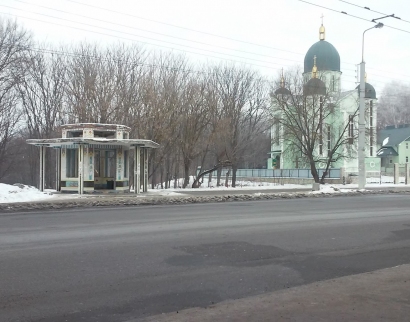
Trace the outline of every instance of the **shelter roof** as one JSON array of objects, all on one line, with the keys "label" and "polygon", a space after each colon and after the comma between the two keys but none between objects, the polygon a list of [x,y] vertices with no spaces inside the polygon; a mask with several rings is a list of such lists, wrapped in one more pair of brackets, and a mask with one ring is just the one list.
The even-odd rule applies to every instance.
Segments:
[{"label": "shelter roof", "polygon": [[82,145],[80,144],[89,145],[105,145],[103,144],[109,145],[131,147],[138,146],[148,148],[158,148],[159,144],[155,142],[150,140],[138,139],[118,139],[96,138],[83,138],[79,137],[77,138],[64,138],[42,139],[28,139],[26,142],[33,145],[40,146],[53,147],[57,148],[72,145]]},{"label": "shelter roof", "polygon": [[74,123],[72,124],[64,124],[60,126],[61,128],[66,130],[69,129],[77,129],[86,128],[96,129],[115,130],[122,130],[129,131],[132,129],[129,127],[124,125],[116,124],[95,123]]}]

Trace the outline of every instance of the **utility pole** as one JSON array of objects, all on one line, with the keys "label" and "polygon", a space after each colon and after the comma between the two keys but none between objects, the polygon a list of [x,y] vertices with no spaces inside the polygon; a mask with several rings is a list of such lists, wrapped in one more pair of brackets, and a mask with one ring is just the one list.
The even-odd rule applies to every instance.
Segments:
[{"label": "utility pole", "polygon": [[[366,145],[365,147],[365,73],[364,50],[364,36],[367,31],[376,28],[382,28],[384,25],[380,22],[374,26],[368,29],[363,32],[362,43],[362,60],[360,64],[360,75],[359,98],[359,119],[358,126],[359,124],[358,143],[358,189],[365,189],[366,179],[365,156]],[[395,17],[393,13],[392,15],[385,16],[378,18],[372,20],[372,22],[389,17]]]}]

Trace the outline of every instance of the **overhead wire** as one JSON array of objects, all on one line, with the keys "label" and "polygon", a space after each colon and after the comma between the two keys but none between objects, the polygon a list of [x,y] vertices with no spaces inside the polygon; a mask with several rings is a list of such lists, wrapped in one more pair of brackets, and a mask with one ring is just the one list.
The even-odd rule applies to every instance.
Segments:
[{"label": "overhead wire", "polygon": [[[78,1],[72,0],[63,0],[65,1],[74,3],[89,7],[119,14],[131,17],[161,24],[191,31],[195,32],[209,35],[221,38],[253,45],[256,46],[263,47],[296,54],[303,55],[303,53],[296,52],[269,46],[254,43],[236,39],[224,36],[206,32],[193,29],[172,24],[156,20],[146,18],[114,10],[98,6],[82,3]],[[352,16],[366,21],[372,21],[366,19],[355,16]],[[325,7],[323,8],[334,11],[339,13],[339,11]],[[353,65],[357,65],[356,63],[344,62]],[[298,0],[303,2],[310,3],[306,1]],[[22,2],[24,1],[18,0],[14,0],[17,1]]]},{"label": "overhead wire", "polygon": [[[50,49],[44,49],[32,47],[27,47],[27,49],[37,52],[66,56],[73,57],[84,57],[91,58],[95,60],[108,61],[108,59],[106,59],[92,55],[81,53],[77,53],[58,50]],[[180,71],[197,74],[214,74],[207,72],[202,71],[198,71],[191,69],[183,69],[177,68],[161,65],[141,63],[139,62],[134,65],[155,68],[162,68],[175,71]],[[358,82],[350,79],[357,77],[354,75],[344,74],[350,78],[344,78],[343,82],[346,83],[358,84]],[[383,84],[387,84],[387,82],[382,81],[376,78],[372,78],[375,82]],[[120,59],[114,59],[114,61],[123,61]]]},{"label": "overhead wire", "polygon": [[[191,54],[201,55],[207,57],[215,58],[236,63],[246,64],[247,65],[259,67],[268,68],[276,70],[280,70],[280,68],[270,66],[266,66],[254,64],[243,61],[238,61],[210,55],[179,49],[177,48],[154,44],[144,41],[139,41],[137,42],[150,45],[164,48]],[[46,21],[38,19],[27,17],[17,15],[3,12],[0,12],[2,14],[10,15],[16,17],[38,21],[52,24],[57,25],[68,28],[80,30],[117,38],[131,41],[135,42],[138,40],[105,33],[85,29],[72,26],[69,26],[53,22]],[[221,55],[229,56],[248,60],[252,60],[265,63],[279,65],[283,66],[283,64],[268,62],[239,56],[228,54],[202,49],[197,48],[184,45],[174,44],[178,46],[193,48],[195,50],[207,51]],[[113,31],[115,32],[122,33],[121,31]],[[155,39],[150,39],[155,41]],[[91,25],[89,26],[96,27]]]},{"label": "overhead wire", "polygon": [[[115,30],[108,28],[97,26],[83,22],[79,22],[67,19],[45,14],[20,9],[3,5],[0,6],[36,14],[41,16],[50,17],[48,18],[63,20],[72,23],[80,24],[85,26],[97,28],[113,32],[130,35],[131,36],[138,37],[151,40],[169,44],[176,46],[179,46],[197,50],[204,51],[216,54],[222,55],[259,62],[276,65],[283,65],[283,64],[266,61],[258,59],[245,57],[229,54],[219,52],[207,49],[198,48],[182,44],[171,42],[164,40],[160,40],[127,32]],[[161,47],[170,48],[170,47],[144,42],[148,44]],[[280,59],[289,61],[298,62],[299,61],[287,59],[277,58],[275,59]],[[23,17],[27,19],[36,20],[36,19],[25,17]],[[58,24],[56,25],[65,26],[60,24],[49,22],[49,23]],[[117,37],[125,39],[127,38],[121,37]],[[70,26],[69,28],[75,28]]]},{"label": "overhead wire", "polygon": [[[370,22],[374,22],[371,20],[367,19],[353,15],[349,14],[346,12],[337,10],[310,2],[305,0],[297,0],[301,2],[302,2],[325,9],[331,11],[344,14],[351,17]],[[410,33],[410,31],[405,30],[398,28],[397,28],[384,24],[384,26],[401,31],[408,33]],[[374,70],[391,73],[392,72],[369,67],[368,70]],[[343,0],[339,0],[339,1],[366,9],[367,8],[359,6]],[[399,75],[403,76],[408,77],[408,75],[406,75],[394,72],[393,74]],[[387,14],[379,12],[372,10],[368,10],[373,11],[387,16]],[[408,21],[400,18],[399,18],[402,22],[403,21],[407,22]],[[348,64],[357,65],[359,64],[349,63]],[[389,78],[384,75],[382,76],[388,78]],[[397,17],[392,17],[396,18],[397,20]],[[391,78],[394,79],[396,78]]]},{"label": "overhead wire", "polygon": [[[174,27],[187,30],[212,36],[239,42],[249,44],[256,46],[282,51],[300,55],[304,54],[300,53],[283,49],[254,43],[236,39],[211,33],[206,32],[180,26],[146,18],[122,12],[109,9],[102,7],[87,4],[72,0],[64,0],[66,1],[102,10],[117,13],[122,15],[144,20]],[[49,9],[67,13],[67,12],[43,6],[40,6]],[[292,61],[299,62],[299,61],[292,60],[280,58],[279,59]],[[27,3],[21,0],[14,0],[18,2]],[[275,57],[267,55],[261,55],[274,58],[277,58]],[[89,16],[85,18],[90,18]],[[127,28],[132,28],[131,26]],[[210,46],[215,46],[214,44]],[[220,47],[219,45],[215,47]],[[224,46],[220,48],[225,48]],[[351,63],[349,64],[356,65]],[[34,5],[37,6],[39,5]],[[190,41],[192,40],[187,40]]]},{"label": "overhead wire", "polygon": [[[236,61],[214,56],[207,55],[200,53],[192,52],[184,50],[172,48],[160,45],[144,42],[146,44],[157,46],[173,50],[177,50],[183,52],[202,55],[203,56],[220,59],[231,62],[238,63],[265,68],[268,68],[276,70],[280,70],[281,69],[272,67],[253,64],[242,61]],[[269,62],[265,61],[257,60],[250,58],[233,55],[212,51],[179,44],[167,42],[168,43],[179,46],[191,48],[195,50],[206,51],[214,53],[221,55],[230,56],[242,59],[250,59],[252,60],[270,64],[282,65],[283,64]],[[55,23],[26,17],[21,17],[24,18],[44,22],[59,25],[64,27],[77,29],[95,33],[128,40],[135,41],[135,40],[103,33],[70,26]],[[83,23],[66,19],[62,19],[70,22],[77,23],[85,25],[96,28],[100,28],[118,33],[125,33],[120,31],[88,24]],[[147,37],[137,35],[129,33],[128,34],[136,37],[140,37],[147,38],[151,40],[162,42],[162,40],[155,39]],[[33,12],[33,13],[61,20],[62,18],[57,17]],[[268,57],[297,62],[299,61],[287,59],[280,58],[266,55]],[[67,13],[67,12],[43,6],[39,6],[45,8],[62,12]],[[89,18],[87,19],[93,18],[82,15],[74,14],[82,17]],[[17,10],[22,10],[13,7],[5,6]],[[345,68],[344,70],[354,71],[355,70]],[[66,1],[78,3],[79,2],[67,0]],[[306,1],[300,0],[298,1],[304,2],[312,4]],[[99,19],[94,19],[99,21],[108,22]],[[27,2],[16,0],[18,2],[25,3]],[[129,28],[133,28],[124,25],[120,25]],[[172,37],[174,36],[164,35],[167,36]],[[116,23],[107,22],[112,24]],[[5,5],[0,5],[1,7]],[[96,7],[95,5],[91,7]],[[329,9],[334,11],[334,9]],[[138,29],[137,27],[133,29]],[[178,38],[177,36],[173,38]],[[209,43],[205,45],[210,45]],[[347,64],[352,64],[351,62]],[[390,79],[395,79],[394,77]],[[323,7],[327,9],[329,8]],[[18,17],[20,16],[14,15]],[[102,8],[105,10],[107,9]],[[185,39],[180,38],[183,40]],[[287,51],[283,50],[281,51]],[[322,7],[324,6],[319,6]],[[7,14],[9,13],[4,13]],[[157,22],[160,23],[162,22]],[[116,24],[119,25],[121,24]],[[214,35],[217,36],[219,35]],[[191,40],[186,40],[189,41]],[[356,65],[358,64],[353,64]],[[372,74],[375,75],[377,74]],[[380,76],[382,75],[377,75]]]},{"label": "overhead wire", "polygon": [[[255,55],[272,58],[297,62],[296,60],[272,56],[271,55],[259,54],[258,53],[241,50],[231,48],[202,42],[190,39],[175,36],[149,30],[130,26],[96,18],[83,15],[53,8],[45,6],[34,4],[19,0],[14,0],[15,2],[19,2],[42,8],[59,12],[66,14],[74,15],[80,17],[114,25],[127,28],[141,31],[163,36],[181,40],[195,43],[208,46],[216,47],[229,50],[248,54]],[[26,10],[25,11],[41,15],[45,15],[43,14],[34,12]],[[280,49],[276,49],[286,52],[295,53],[290,51]],[[302,55],[300,52],[298,55]],[[20,8],[16,10],[21,10]]]},{"label": "overhead wire", "polygon": [[[27,49],[34,51],[54,55],[59,55],[73,57],[84,57],[91,58],[95,60],[106,61],[110,60],[83,53],[77,53],[64,51],[52,49],[43,49],[32,47],[27,47]],[[206,74],[205,72],[192,70],[193,69],[176,69],[172,67],[161,65],[150,64],[140,63],[135,64],[148,67],[159,68],[163,68],[169,70],[177,70],[186,72],[202,74]],[[357,77],[354,75],[344,74],[350,78],[344,78],[343,82],[355,84],[359,83],[356,81],[350,79]],[[264,68],[270,68],[278,71],[281,69],[276,69],[272,67],[257,65],[252,65]],[[374,79],[378,82],[384,84],[388,84],[375,78]],[[115,61],[121,61],[121,59],[115,59]],[[238,63],[238,61],[232,61],[230,62]],[[219,58],[218,56],[214,58]],[[229,59],[225,61],[230,61]]]},{"label": "overhead wire", "polygon": [[[365,10],[377,13],[382,15],[389,16],[389,14],[384,13],[374,10],[370,9],[370,7],[364,6],[360,6],[356,4],[343,0],[338,0],[341,2],[343,2],[352,6],[358,7]],[[394,15],[391,17],[407,23],[410,23],[410,21],[400,18],[402,17],[398,17]]]},{"label": "overhead wire", "polygon": [[[309,2],[305,0],[297,0],[299,1],[307,4],[325,9],[331,11],[343,14],[354,18],[369,22],[373,22],[372,20],[349,14],[345,11],[342,11],[334,9],[313,3]],[[384,24],[384,28],[385,27],[408,33],[410,34],[410,31],[402,29]]]},{"label": "overhead wire", "polygon": [[[109,61],[109,59],[103,58],[88,54],[80,53],[70,52],[59,50],[32,47],[26,46],[25,48],[32,51],[41,53],[50,54],[53,56],[55,55],[71,57],[85,57],[90,58],[94,60],[101,61]],[[138,66],[142,66],[152,68],[160,68],[172,71],[179,71],[187,73],[209,75],[214,75],[214,73],[207,71],[200,71],[191,69],[170,67],[170,66],[154,64],[150,64],[138,62],[134,65]],[[357,81],[351,80],[356,76],[350,75],[345,75],[350,77],[343,80],[343,83],[348,83],[358,85]],[[375,79],[373,83],[385,85],[389,83]],[[112,59],[117,62],[123,61],[122,59]],[[352,88],[348,90],[353,90]]]},{"label": "overhead wire", "polygon": [[[150,31],[139,28],[132,27],[121,24],[115,23],[105,20],[98,19],[78,14],[71,13],[66,11],[52,8],[40,5],[30,4],[31,5],[48,9],[85,18],[107,23],[124,27],[143,31],[161,35],[186,41],[193,42],[209,46],[219,47],[219,48],[231,50],[249,54],[255,55],[277,59],[299,63],[299,60],[290,59],[261,54],[253,53],[246,51],[234,49],[217,45],[200,42],[183,38]],[[276,48],[273,49],[296,54],[302,55],[302,53],[298,53],[287,50]],[[46,15],[45,14],[28,11],[29,12],[37,14],[54,18],[58,18],[57,17]],[[84,5],[92,7],[99,8],[106,10],[105,8],[84,4]],[[20,0],[14,0],[14,1],[24,3],[28,3]],[[87,25],[99,28],[98,26],[87,24]],[[66,1],[78,3],[79,2],[67,0]],[[217,37],[223,37],[217,35],[211,34]],[[28,10],[17,9],[22,11],[26,11]],[[156,41],[163,41],[161,40],[153,39]],[[157,23],[162,23],[158,21],[154,21]],[[129,14],[121,13],[127,15]],[[74,21],[68,20],[70,22]],[[107,29],[106,27],[102,29]],[[115,32],[120,32],[119,30]],[[199,30],[195,32],[200,32]],[[152,39],[151,37],[147,39]],[[243,57],[242,57],[244,59],[248,59]],[[15,9],[17,8],[13,8],[11,9]],[[134,17],[136,16],[130,15]],[[270,48],[274,47],[267,47]],[[5,5],[0,5],[1,6]]]},{"label": "overhead wire", "polygon": [[[138,16],[125,13],[122,12],[104,8],[99,6],[91,5],[72,0],[64,0],[66,1],[98,9],[117,13],[123,15],[145,20],[161,24],[167,25],[200,33],[211,35],[217,37],[228,39],[235,41],[243,42],[244,41],[231,38],[219,35],[209,33],[175,25],[163,22],[156,20],[149,19]],[[203,43],[178,37],[152,32],[157,34],[164,35],[170,37],[187,41],[194,42],[207,45],[235,51],[267,57],[296,62],[298,63],[299,61],[267,55],[251,53],[246,51],[238,50],[216,45]],[[86,18],[104,22],[108,22],[108,23],[134,29],[138,29],[144,31],[151,32],[143,29],[131,27],[125,25],[114,23],[108,21],[85,16],[83,15],[75,14],[75,15]],[[301,55],[303,54],[279,48],[266,46],[248,42],[244,42],[257,46],[259,46],[277,50],[297,54]],[[31,4],[32,5],[40,7],[65,13],[69,12],[52,8],[49,7]],[[27,3],[27,2],[20,0],[14,0],[22,3]],[[354,71],[355,70],[345,68],[344,70]],[[350,63],[346,62],[347,64],[358,65],[354,63]],[[377,69],[370,68],[369,69],[375,70]],[[406,74],[401,76],[407,76]],[[347,3],[347,1],[342,1]],[[73,14],[72,12],[68,14]],[[378,71],[383,71],[382,69]],[[396,73],[394,74],[401,75]]]},{"label": "overhead wire", "polygon": [[165,25],[194,32],[208,35],[220,38],[229,40],[260,47],[281,51],[287,52],[295,54],[303,54],[301,53],[295,52],[278,48],[260,44],[255,43],[246,41],[225,36],[207,32],[176,25],[174,24],[163,22],[156,20],[130,14],[98,6],[88,4],[77,1],[71,0],[65,0],[65,1],[89,7],[106,11],[111,13],[115,13],[130,17]]}]

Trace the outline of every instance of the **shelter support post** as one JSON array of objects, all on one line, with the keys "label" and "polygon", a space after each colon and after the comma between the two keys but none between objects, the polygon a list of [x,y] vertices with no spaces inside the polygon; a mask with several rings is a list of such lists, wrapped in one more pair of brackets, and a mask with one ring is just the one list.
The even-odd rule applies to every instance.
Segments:
[{"label": "shelter support post", "polygon": [[78,192],[81,196],[84,192],[84,168],[83,164],[84,158],[84,145],[81,144],[79,145],[78,162],[79,169],[78,174]]},{"label": "shelter support post", "polygon": [[41,145],[40,148],[40,159],[39,164],[40,168],[39,179],[39,189],[40,191],[44,191],[45,187],[45,151],[46,151],[44,146]]},{"label": "shelter support post", "polygon": [[143,151],[143,192],[147,192],[148,190],[148,149],[144,148]]},{"label": "shelter support post", "polygon": [[409,163],[405,163],[405,184],[408,185],[409,183],[409,175],[410,177],[409,168]]},{"label": "shelter support post", "polygon": [[60,191],[61,189],[61,148],[57,148],[56,151],[56,191]]},{"label": "shelter support post", "polygon": [[140,192],[140,162],[141,164],[140,159],[141,150],[140,146],[136,146],[134,150],[134,192],[135,194],[139,194]]}]

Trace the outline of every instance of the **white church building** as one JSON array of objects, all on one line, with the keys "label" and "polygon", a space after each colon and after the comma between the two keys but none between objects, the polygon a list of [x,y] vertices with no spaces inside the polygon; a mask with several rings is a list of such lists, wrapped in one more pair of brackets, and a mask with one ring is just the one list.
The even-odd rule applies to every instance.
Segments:
[{"label": "white church building", "polygon": [[[319,32],[319,40],[310,47],[306,53],[304,60],[303,80],[304,84],[304,95],[308,95],[309,88],[314,89],[318,95],[322,95],[332,102],[336,111],[326,122],[326,127],[323,131],[323,141],[317,151],[319,160],[321,154],[325,160],[327,156],[327,148],[331,145],[333,138],[338,136],[336,132],[348,125],[344,135],[347,143],[340,147],[342,154],[347,156],[331,162],[330,168],[344,168],[346,173],[358,173],[357,149],[358,143],[358,128],[359,86],[347,91],[342,91],[341,87],[342,73],[340,66],[340,55],[336,48],[329,42],[325,40],[325,29],[322,23]],[[291,169],[310,168],[309,164],[303,161],[301,154],[289,149],[289,144],[283,131],[282,125],[274,124],[271,129],[271,156],[268,160],[267,169]],[[366,82],[365,87],[366,151],[366,171],[380,171],[380,159],[377,155],[377,135],[376,130],[377,118],[377,99],[374,87]],[[281,86],[275,90],[274,95],[292,95],[282,78]],[[326,167],[324,163],[318,162],[315,167],[319,169]],[[275,114],[275,103],[272,108]]]}]

